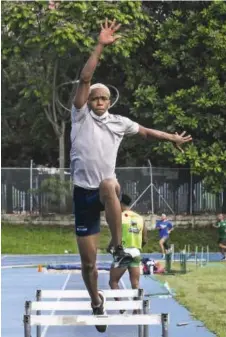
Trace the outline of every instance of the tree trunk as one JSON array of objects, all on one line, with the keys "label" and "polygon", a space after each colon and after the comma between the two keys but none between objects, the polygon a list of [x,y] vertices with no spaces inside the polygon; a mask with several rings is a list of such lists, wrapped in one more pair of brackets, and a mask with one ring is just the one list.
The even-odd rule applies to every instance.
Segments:
[{"label": "tree trunk", "polygon": [[62,186],[62,192],[60,202],[60,211],[61,213],[65,213],[66,209],[66,196],[64,192],[65,173],[65,121],[62,120],[61,123],[61,133],[59,139],[59,160],[60,178],[60,183]]},{"label": "tree trunk", "polygon": [[222,209],[222,213],[226,214],[226,186],[223,191],[223,202]]}]

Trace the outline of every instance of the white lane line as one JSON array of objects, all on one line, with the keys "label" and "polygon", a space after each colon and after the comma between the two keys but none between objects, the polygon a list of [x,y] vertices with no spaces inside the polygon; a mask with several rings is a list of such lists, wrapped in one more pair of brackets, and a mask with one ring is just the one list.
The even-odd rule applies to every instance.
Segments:
[{"label": "white lane line", "polygon": [[[66,287],[70,278],[71,274],[68,274],[66,279],[61,289],[61,290],[65,290]],[[49,325],[45,326],[45,327],[41,335],[41,337],[45,337],[49,327]],[[54,315],[55,314],[55,310],[53,310],[50,315],[50,317]],[[61,297],[58,297],[56,301],[57,302],[59,302],[61,299]]]}]

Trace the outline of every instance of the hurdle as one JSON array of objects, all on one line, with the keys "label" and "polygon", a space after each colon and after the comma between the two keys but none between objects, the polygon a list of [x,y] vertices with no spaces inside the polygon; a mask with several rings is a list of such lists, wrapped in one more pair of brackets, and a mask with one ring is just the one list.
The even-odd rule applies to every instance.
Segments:
[{"label": "hurdle", "polygon": [[[106,300],[106,310],[118,311],[121,310],[138,310],[138,314],[125,314],[94,315],[90,315],[92,312],[90,302],[90,296],[86,290],[62,290],[58,291],[52,290],[37,290],[36,295],[36,301],[25,301],[24,330],[24,337],[31,337],[32,327],[36,325],[36,336],[41,337],[41,326],[84,326],[113,325],[121,326],[119,325],[138,326],[138,331],[137,332],[139,337],[149,337],[149,325],[161,325],[162,329],[162,337],[168,337],[169,315],[168,313],[155,314],[149,314],[150,301],[143,298],[143,289],[117,289],[115,290],[103,290]],[[43,315],[42,312],[51,310],[58,311],[88,311],[90,314],[82,315],[71,314],[61,315]],[[56,299],[56,298],[64,301],[42,301],[42,299]],[[120,298],[120,301],[110,300],[114,298]],[[69,301],[65,301],[64,299],[71,299]],[[71,301],[73,298],[76,301]],[[86,302],[82,299],[87,299]]]},{"label": "hurdle", "polygon": [[[182,252],[180,252],[179,256],[180,270],[173,270],[172,268],[172,253],[167,253],[165,256],[165,269],[167,274],[173,274],[178,273],[185,274],[187,271],[186,261],[187,262],[186,254],[183,250]],[[175,258],[173,261],[174,262],[175,262]]]},{"label": "hurdle", "polygon": [[[208,264],[210,260],[209,248],[208,244],[206,247],[202,246],[201,245],[200,252],[199,254],[199,246],[195,246],[195,254],[194,252],[196,267],[200,266],[203,267]],[[200,254],[200,259],[199,257]]]}]

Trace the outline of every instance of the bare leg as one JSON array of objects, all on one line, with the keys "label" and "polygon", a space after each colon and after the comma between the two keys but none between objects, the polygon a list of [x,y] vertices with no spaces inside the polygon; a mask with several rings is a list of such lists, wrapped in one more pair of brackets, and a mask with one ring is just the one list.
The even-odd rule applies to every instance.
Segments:
[{"label": "bare leg", "polygon": [[100,304],[100,298],[98,292],[97,280],[98,278],[98,272],[96,266],[97,245],[99,234],[100,233],[88,236],[77,236],[77,242],[81,258],[82,268],[82,275],[87,289],[91,298],[92,303],[95,307],[96,306]]},{"label": "bare leg", "polygon": [[120,189],[120,187],[116,179],[107,179],[103,181],[102,181],[100,185],[100,200],[104,206],[105,207],[105,211],[106,219],[110,229],[112,238],[112,243],[114,247],[121,245],[122,237],[121,213],[121,207],[119,199]]},{"label": "bare leg", "polygon": [[110,271],[110,276],[109,285],[111,288],[112,289],[119,289],[119,284],[118,286],[119,281],[125,272],[126,272],[127,268],[111,268]]},{"label": "bare leg", "polygon": [[[115,268],[111,267],[110,272],[110,276],[109,285],[111,288],[112,289],[119,289],[119,284],[118,286],[119,281],[125,272],[126,272],[127,268]],[[120,300],[120,298],[115,298],[116,301]]]},{"label": "bare leg", "polygon": [[[139,266],[137,267],[129,267],[128,270],[129,272],[131,285],[132,289],[139,289],[140,273],[140,268]],[[133,314],[137,314],[141,311],[137,310],[133,310]],[[135,297],[134,299],[136,299]]]},{"label": "bare leg", "polygon": [[131,285],[132,289],[139,289],[140,273],[140,268],[139,266],[137,267],[129,267],[129,272]]},{"label": "bare leg", "polygon": [[159,242],[160,247],[162,251],[163,256],[165,253],[164,242],[164,238],[162,238]]},{"label": "bare leg", "polygon": [[223,257],[226,257],[226,246],[224,244],[220,243],[219,245],[220,251]]}]

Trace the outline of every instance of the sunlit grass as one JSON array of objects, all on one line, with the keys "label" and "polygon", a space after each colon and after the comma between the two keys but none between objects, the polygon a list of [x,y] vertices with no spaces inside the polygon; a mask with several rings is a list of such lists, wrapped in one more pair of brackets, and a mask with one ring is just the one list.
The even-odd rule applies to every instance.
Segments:
[{"label": "sunlit grass", "polygon": [[226,262],[221,262],[217,263],[211,263],[204,267],[197,267],[193,264],[189,264],[188,268],[191,269],[189,273],[182,275],[178,274],[171,276],[157,276],[162,281],[167,281],[171,287],[176,291],[176,299],[190,311],[195,318],[203,322],[208,329],[215,333],[217,337],[226,337]]},{"label": "sunlit grass", "polygon": [[[75,242],[74,227],[70,226],[41,225],[19,224],[13,225],[6,223],[2,225],[2,253],[6,254],[60,254],[67,250],[77,254],[77,247]],[[209,245],[210,251],[218,251],[217,242],[217,235],[216,230],[208,228],[202,229],[180,229],[176,229],[172,232],[171,239],[175,246],[175,251],[183,249],[185,245],[190,244],[190,249],[194,251],[196,245],[203,246]],[[143,251],[148,253],[155,252],[160,252],[159,244],[158,243],[159,239],[157,230],[148,232],[149,240]],[[105,253],[110,237],[109,229],[106,227],[102,227],[100,237],[99,252]]]}]

